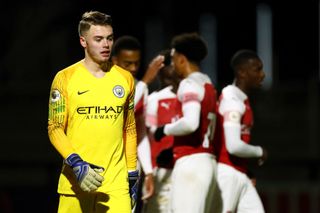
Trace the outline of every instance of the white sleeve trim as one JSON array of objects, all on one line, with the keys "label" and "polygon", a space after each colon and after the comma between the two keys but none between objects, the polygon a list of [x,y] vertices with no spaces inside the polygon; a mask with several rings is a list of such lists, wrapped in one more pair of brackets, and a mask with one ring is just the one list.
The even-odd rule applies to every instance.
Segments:
[{"label": "white sleeve trim", "polygon": [[231,154],[240,157],[248,158],[253,157],[261,157],[263,153],[263,151],[261,147],[260,146],[256,146],[250,145],[241,140],[241,127],[239,123],[231,122],[224,122],[223,126],[224,128],[225,138],[227,151]]},{"label": "white sleeve trim", "polygon": [[138,146],[138,158],[141,164],[143,170],[145,174],[149,174],[153,172],[151,158],[151,150],[149,141],[147,136],[145,136],[141,141]]}]

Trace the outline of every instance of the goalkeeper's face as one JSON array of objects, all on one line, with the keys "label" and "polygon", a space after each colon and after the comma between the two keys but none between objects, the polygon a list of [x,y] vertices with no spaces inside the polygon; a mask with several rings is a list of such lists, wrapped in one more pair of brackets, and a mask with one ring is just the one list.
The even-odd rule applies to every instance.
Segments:
[{"label": "goalkeeper's face", "polygon": [[80,37],[80,42],[83,47],[84,47],[86,55],[86,57],[99,64],[105,63],[106,62],[110,59],[112,46],[113,46],[114,39],[113,34],[113,28],[109,25],[104,26],[96,25],[92,25],[88,31],[84,33],[84,35]]}]

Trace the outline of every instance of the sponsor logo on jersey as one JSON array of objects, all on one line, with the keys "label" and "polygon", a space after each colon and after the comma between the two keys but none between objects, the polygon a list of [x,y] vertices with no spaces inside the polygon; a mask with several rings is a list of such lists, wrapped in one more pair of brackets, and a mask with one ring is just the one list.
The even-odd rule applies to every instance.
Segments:
[{"label": "sponsor logo on jersey", "polygon": [[123,106],[84,106],[82,107],[78,107],[77,109],[77,113],[86,116],[85,118],[88,119],[116,119],[118,116],[123,110]]},{"label": "sponsor logo on jersey", "polygon": [[81,95],[89,91],[90,90],[87,90],[83,91],[78,91],[78,95]]},{"label": "sponsor logo on jersey", "polygon": [[251,126],[243,124],[241,126],[241,134],[246,135],[250,135],[251,131]]},{"label": "sponsor logo on jersey", "polygon": [[124,88],[122,86],[118,85],[117,85],[113,88],[113,92],[116,97],[120,98],[124,97]]}]

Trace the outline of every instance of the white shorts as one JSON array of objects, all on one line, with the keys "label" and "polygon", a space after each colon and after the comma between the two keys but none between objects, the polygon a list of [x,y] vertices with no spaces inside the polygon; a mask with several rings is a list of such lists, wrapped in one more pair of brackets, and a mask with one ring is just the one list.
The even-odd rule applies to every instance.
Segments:
[{"label": "white shorts", "polygon": [[218,185],[220,189],[223,201],[223,212],[232,211],[230,212],[245,213],[263,213],[265,212],[260,198],[258,194],[256,189],[247,175],[239,171],[232,167],[222,163],[218,163],[217,171],[217,175]]},{"label": "white shorts", "polygon": [[175,163],[174,168],[172,174],[172,194],[170,206],[171,212],[178,213],[200,213],[211,212],[211,207],[214,193],[216,186],[216,174],[217,164],[214,156],[210,154],[206,153],[198,153],[185,156],[179,159]]}]

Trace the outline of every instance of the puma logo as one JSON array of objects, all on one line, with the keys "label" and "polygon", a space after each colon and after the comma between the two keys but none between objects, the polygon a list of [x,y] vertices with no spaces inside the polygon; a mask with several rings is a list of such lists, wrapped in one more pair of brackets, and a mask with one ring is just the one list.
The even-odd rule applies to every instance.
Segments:
[{"label": "puma logo", "polygon": [[170,104],[169,103],[161,102],[160,106],[161,104],[161,108],[162,107],[166,108],[168,110],[170,106]]},{"label": "puma logo", "polygon": [[81,95],[89,91],[90,90],[87,90],[83,91],[78,91],[78,95]]}]

